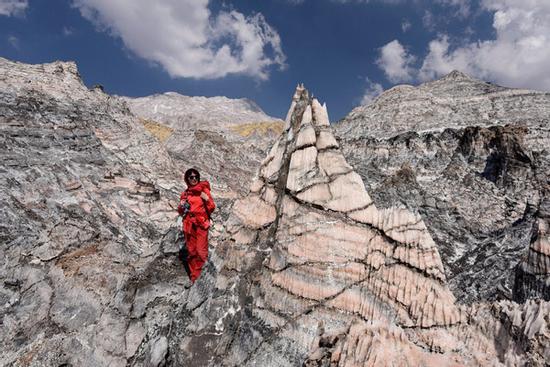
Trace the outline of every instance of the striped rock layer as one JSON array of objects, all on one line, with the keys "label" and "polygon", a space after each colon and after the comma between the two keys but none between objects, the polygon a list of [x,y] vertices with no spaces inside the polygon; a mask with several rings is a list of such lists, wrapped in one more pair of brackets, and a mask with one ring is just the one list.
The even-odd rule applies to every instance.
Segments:
[{"label": "striped rock layer", "polygon": [[236,205],[237,223],[233,238],[242,244],[252,244],[256,238],[248,234],[277,222],[272,253],[266,261],[265,282],[296,302],[296,309],[285,308],[286,313],[299,314],[306,303],[355,314],[366,320],[381,319],[390,320],[407,327],[418,326],[452,325],[460,321],[460,312],[454,304],[454,297],[445,285],[445,277],[438,251],[421,218],[405,209],[392,208],[380,211],[376,208],[368,194],[360,177],[346,162],[330,129],[327,109],[316,100],[310,98],[307,91],[300,87],[296,90],[286,123],[286,131],[275,144],[261,166],[259,176],[253,184],[248,198]]},{"label": "striped rock layer", "polygon": [[[539,210],[539,216],[535,221],[532,229],[531,242],[527,254],[516,270],[514,289],[515,301],[524,302],[528,299],[533,298],[542,298],[550,302],[550,213],[546,213],[542,210]],[[541,207],[545,209],[544,204],[550,208],[550,200],[545,199]]]}]

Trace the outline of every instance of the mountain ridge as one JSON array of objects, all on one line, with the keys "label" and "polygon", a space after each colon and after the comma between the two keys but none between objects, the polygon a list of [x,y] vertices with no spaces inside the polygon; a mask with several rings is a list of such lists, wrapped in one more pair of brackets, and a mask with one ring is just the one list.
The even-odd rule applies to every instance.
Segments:
[{"label": "mountain ridge", "polygon": [[[368,114],[354,135],[330,125],[327,108],[299,85],[276,144],[268,136],[245,138],[237,133],[213,128],[174,132],[165,142],[151,134],[123,100],[82,84],[75,63],[28,65],[0,59],[0,158],[0,220],[1,236],[0,289],[0,364],[8,366],[77,365],[110,366],[212,365],[321,366],[376,365],[386,360],[401,365],[438,365],[449,363],[468,365],[544,365],[550,358],[548,335],[550,304],[543,300],[548,294],[548,227],[550,203],[547,187],[550,169],[544,125],[546,107],[520,110],[538,104],[537,100],[506,104],[500,113],[523,111],[534,125],[460,126],[438,132],[368,135]],[[182,169],[198,163],[204,178],[212,180],[217,207],[210,233],[210,256],[200,280],[188,289],[174,243],[176,207],[182,185]],[[193,143],[175,151],[169,146],[184,142]]]}]

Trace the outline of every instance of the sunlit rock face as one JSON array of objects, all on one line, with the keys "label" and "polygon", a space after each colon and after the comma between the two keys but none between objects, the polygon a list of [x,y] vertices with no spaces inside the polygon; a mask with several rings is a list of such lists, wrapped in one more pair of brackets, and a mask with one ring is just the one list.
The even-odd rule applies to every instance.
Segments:
[{"label": "sunlit rock face", "polygon": [[379,207],[399,205],[419,213],[438,247],[450,287],[461,304],[489,300],[540,298],[550,300],[548,264],[548,202],[550,195],[550,93],[506,88],[476,80],[458,72],[453,72],[442,79],[417,86],[399,86],[386,91],[370,105],[358,107],[335,126],[335,132],[346,160],[362,178],[375,204]]},{"label": "sunlit rock face", "polygon": [[128,110],[124,102],[97,89],[89,90],[82,84],[75,63],[58,62],[40,65],[16,63],[0,58],[0,366],[116,366],[139,365],[155,366],[164,363],[167,353],[167,341],[164,331],[169,325],[177,301],[185,291],[183,274],[171,243],[170,229],[175,219],[174,206],[182,187],[177,170],[167,152]]},{"label": "sunlit rock face", "polygon": [[366,190],[360,177],[346,161],[331,131],[326,106],[322,106],[301,86],[297,86],[286,121],[286,128],[263,161],[250,187],[249,196],[235,203],[235,209],[226,224],[227,238],[219,243],[212,255],[211,264],[189,294],[179,317],[173,324],[170,342],[176,364],[184,365],[198,361],[206,365],[284,366],[295,365],[319,366],[434,365],[520,365],[525,362],[542,363],[550,352],[547,346],[548,302],[538,301],[519,306],[510,302],[490,305],[459,306],[449,288],[438,248],[420,215],[399,207],[378,208]]},{"label": "sunlit rock face", "polygon": [[253,175],[260,162],[265,156],[266,152],[283,130],[283,121],[267,115],[253,101],[246,99],[232,99],[221,96],[217,97],[191,97],[172,92],[137,98],[123,98],[133,113],[141,118],[145,124],[153,124],[169,131],[163,139],[162,144],[181,171],[193,166],[199,169],[203,175],[209,179],[223,210],[225,219],[225,208],[230,206],[234,199],[245,194],[248,188],[243,182]]}]

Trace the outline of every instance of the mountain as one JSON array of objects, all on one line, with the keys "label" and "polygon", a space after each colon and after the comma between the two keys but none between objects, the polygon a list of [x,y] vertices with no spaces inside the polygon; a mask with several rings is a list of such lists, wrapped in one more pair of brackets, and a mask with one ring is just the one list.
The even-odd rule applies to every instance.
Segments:
[{"label": "mountain", "polygon": [[151,130],[164,131],[162,143],[181,171],[193,166],[199,169],[212,183],[216,191],[230,202],[240,195],[245,194],[247,188],[242,185],[242,178],[251,176],[274,140],[282,132],[283,124],[281,120],[266,115],[254,102],[247,99],[231,99],[224,97],[190,97],[171,92],[140,98],[123,98],[133,113],[141,118],[142,123]]},{"label": "mountain", "polygon": [[[335,132],[347,160],[362,177],[376,204],[383,207],[395,202],[420,214],[439,248],[451,289],[461,302],[469,304],[476,301],[506,299],[524,300],[529,295],[550,299],[550,262],[548,250],[527,250],[539,240],[547,244],[550,203],[550,93],[506,88],[481,81],[455,71],[441,79],[418,86],[397,86],[385,92],[370,105],[358,107],[335,126]],[[532,265],[525,265],[522,259],[538,264],[535,271]]]},{"label": "mountain", "polygon": [[176,217],[175,209],[182,186],[178,171],[168,152],[128,109],[124,101],[106,94],[98,88],[89,91],[82,83],[75,64],[70,62],[30,65],[0,59],[0,196],[0,351],[0,366],[38,366],[67,365],[90,366],[125,366],[129,364],[151,364],[166,353],[165,337],[160,332],[170,325],[170,310],[185,290],[185,282],[171,241]]},{"label": "mountain", "polygon": [[[466,114],[468,99],[454,84],[477,91],[481,106],[486,98],[529,122],[473,126],[454,116],[456,127],[415,129],[400,120],[402,132],[369,134],[363,112],[372,113],[372,105],[355,110],[356,120],[330,127],[327,108],[299,85],[278,136],[253,121],[223,122],[198,128],[133,114],[128,99],[109,95],[97,87],[90,90],[83,85],[74,62],[27,65],[0,58],[0,351],[0,366],[177,366],[186,365],[235,366],[478,365],[543,366],[550,360],[548,282],[548,242],[547,117],[541,112],[538,126],[534,109],[547,109],[531,98],[547,98],[547,94],[530,92],[513,98],[514,92],[454,73],[445,80],[417,87],[457,96]],[[205,166],[201,173],[214,183],[213,197],[219,205],[210,234],[210,257],[201,277],[190,289],[174,245],[176,211],[183,169],[190,165]],[[399,98],[385,108],[399,108]],[[192,143],[174,149],[178,140]],[[440,175],[428,182],[429,174]],[[513,210],[506,212],[508,200]]]},{"label": "mountain", "polygon": [[174,129],[215,129],[219,130],[243,123],[280,121],[265,114],[256,103],[246,98],[238,99],[231,99],[222,96],[216,97],[194,97],[186,96],[173,92],[169,92],[162,94],[137,98],[123,97],[133,113],[144,118],[160,122]]}]

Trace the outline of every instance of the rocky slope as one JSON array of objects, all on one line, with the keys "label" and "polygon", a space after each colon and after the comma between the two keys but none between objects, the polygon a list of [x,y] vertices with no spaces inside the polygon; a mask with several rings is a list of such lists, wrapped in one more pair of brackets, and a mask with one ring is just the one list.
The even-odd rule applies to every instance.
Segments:
[{"label": "rocky slope", "polygon": [[507,301],[460,306],[449,288],[438,248],[419,215],[398,207],[378,208],[367,193],[360,177],[346,161],[331,131],[326,108],[310,97],[306,90],[298,88],[292,102],[284,132],[261,165],[258,176],[251,184],[249,196],[236,202],[227,224],[227,237],[219,243],[212,255],[212,263],[191,291],[174,323],[170,347],[173,352],[170,362],[176,365],[198,364],[205,365],[285,366],[294,365],[319,366],[430,365],[544,365],[550,358],[548,326],[550,315],[550,303],[538,300],[520,304]]},{"label": "rocky slope", "polygon": [[371,105],[358,107],[334,127],[346,158],[362,177],[376,204],[382,206],[398,203],[420,214],[438,246],[451,289],[461,302],[468,303],[483,300],[510,299],[524,300],[527,295],[550,299],[550,261],[548,249],[548,220],[550,185],[550,93],[508,89],[476,80],[458,72],[453,72],[442,79],[415,87],[398,86],[384,93]]},{"label": "rocky slope", "polygon": [[[236,172],[222,165],[226,156],[238,164],[238,145],[255,126],[246,125],[234,130],[187,130],[157,121],[145,121],[131,113],[125,100],[83,87],[74,63],[27,65],[0,59],[0,258],[0,366],[122,366],[243,365],[247,366],[466,365],[546,365],[550,359],[550,304],[545,300],[548,263],[548,197],[543,190],[523,207],[521,220],[502,232],[502,243],[512,239],[520,252],[483,244],[475,248],[463,268],[444,238],[455,241],[465,225],[476,224],[470,217],[442,232],[434,231],[432,218],[424,213],[425,204],[403,200],[423,191],[415,166],[392,165],[375,170],[367,158],[363,167],[345,145],[360,142],[354,149],[364,148],[367,140],[378,153],[393,138],[380,136],[336,141],[329,124],[327,109],[300,87],[296,91],[281,135],[258,167],[257,174],[244,197],[231,205],[237,193],[228,182],[223,200],[224,175],[232,173],[242,187],[251,168]],[[496,166],[480,178],[472,174],[472,191],[481,179],[495,198],[502,189],[525,195],[531,178],[543,180],[547,172],[535,162],[547,162],[544,147],[525,153],[525,140],[535,147],[536,131],[518,136],[514,126],[482,127],[459,141],[469,142],[453,155],[455,164],[446,164],[446,154],[438,154],[450,175],[431,185],[443,190],[467,168],[483,166],[484,153],[496,151]],[[189,290],[173,247],[175,205],[181,185],[180,168],[203,156],[203,162],[220,161],[219,172],[206,172],[220,187],[221,209],[212,231],[210,259],[200,280]],[[516,264],[514,295],[521,304],[506,300],[477,302],[494,294],[481,281],[480,259],[485,254],[500,267],[495,274],[509,277],[502,264]],[[176,133],[194,142],[190,158],[179,157],[168,142]],[[475,297],[465,298],[458,278],[482,285]],[[508,223],[509,217],[497,211],[495,218],[480,218],[474,234],[486,223]],[[448,199],[443,192],[432,208],[439,210]],[[397,139],[399,148],[410,158],[406,142]],[[392,152],[385,161],[407,160]],[[542,124],[538,139],[544,144],[546,125]],[[530,170],[525,173],[525,155],[530,159]],[[438,167],[439,161],[432,158],[429,167]],[[470,197],[470,206],[484,204]],[[456,90],[442,82],[440,88]],[[464,163],[460,154],[471,157]]]},{"label": "rocky slope", "polygon": [[283,122],[267,115],[252,101],[245,99],[231,99],[224,97],[190,97],[171,92],[140,98],[124,98],[133,113],[149,123],[156,123],[170,129],[163,140],[163,144],[181,171],[193,165],[210,178],[219,197],[227,198],[229,203],[235,198],[246,193],[246,187],[242,183],[242,178],[251,177],[274,140],[282,132]]},{"label": "rocky slope", "polygon": [[165,332],[170,324],[172,311],[184,291],[185,282],[170,239],[176,214],[172,209],[182,188],[176,168],[166,150],[144,128],[128,110],[123,102],[96,89],[90,91],[81,83],[75,64],[59,62],[41,65],[28,65],[0,59],[0,258],[0,366],[102,366],[157,365],[167,353]]}]

